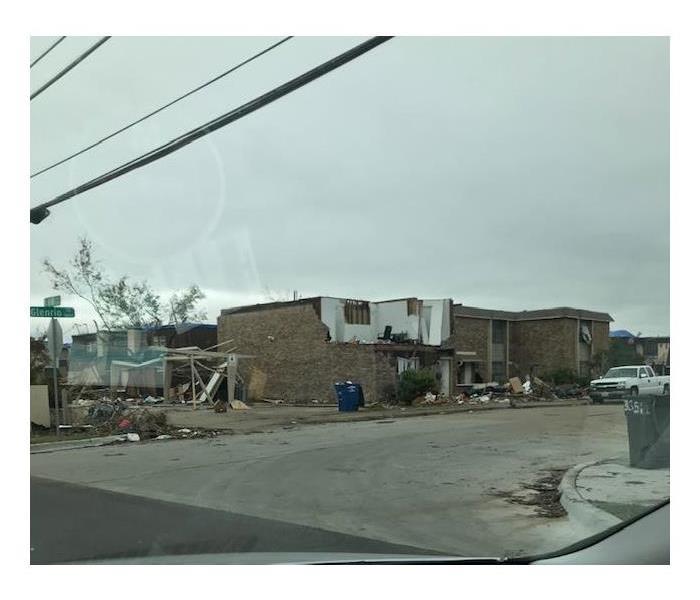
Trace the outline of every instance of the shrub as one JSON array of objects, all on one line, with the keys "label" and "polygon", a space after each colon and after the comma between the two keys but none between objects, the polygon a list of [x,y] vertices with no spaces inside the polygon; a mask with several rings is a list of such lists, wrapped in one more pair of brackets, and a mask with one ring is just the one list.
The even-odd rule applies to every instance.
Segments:
[{"label": "shrub", "polygon": [[577,374],[571,369],[563,368],[549,372],[541,378],[546,382],[556,385],[575,383],[578,378]]},{"label": "shrub", "polygon": [[398,385],[397,394],[400,401],[406,404],[410,404],[416,397],[436,388],[436,381],[432,372],[426,369],[414,370],[410,369],[405,371],[400,375]]}]

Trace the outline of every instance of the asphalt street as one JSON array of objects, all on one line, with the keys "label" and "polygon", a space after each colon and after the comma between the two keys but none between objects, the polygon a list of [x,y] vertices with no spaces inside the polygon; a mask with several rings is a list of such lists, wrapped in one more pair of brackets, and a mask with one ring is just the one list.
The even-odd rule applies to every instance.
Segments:
[{"label": "asphalt street", "polygon": [[625,456],[627,444],[624,414],[620,404],[493,411],[305,426],[277,432],[222,436],[209,439],[167,440],[50,452],[31,455],[32,495],[31,562],[53,562],[102,557],[166,553],[302,551],[443,553],[476,556],[522,555],[555,550],[595,533],[565,516],[553,518],[538,515],[534,507],[509,503],[503,494],[524,488],[552,469],[564,469],[583,462]]},{"label": "asphalt street", "polygon": [[194,507],[42,479],[31,478],[31,543],[30,556],[32,564],[44,564],[114,558],[200,554],[267,552],[322,552],[396,554],[432,554],[429,550],[398,545],[320,529],[222,511]]}]

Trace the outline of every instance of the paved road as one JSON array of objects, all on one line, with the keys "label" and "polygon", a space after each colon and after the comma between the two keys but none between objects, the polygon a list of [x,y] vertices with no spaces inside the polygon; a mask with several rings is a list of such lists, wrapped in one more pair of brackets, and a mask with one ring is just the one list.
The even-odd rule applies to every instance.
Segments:
[{"label": "paved road", "polygon": [[[228,531],[243,531],[231,547],[244,547],[247,534],[260,536],[259,548],[267,548],[276,531],[288,548],[304,550],[323,540],[330,544],[334,534],[344,534],[355,539],[335,539],[336,546],[358,551],[378,542],[452,554],[483,556],[523,554],[557,549],[595,532],[584,530],[566,517],[554,519],[537,516],[532,507],[510,504],[496,493],[518,490],[549,470],[599,459],[623,457],[626,451],[626,429],[621,405],[491,411],[379,421],[306,426],[274,433],[224,436],[211,439],[176,440],[64,451],[31,455],[32,476],[120,494],[88,494],[84,488],[57,488],[33,482],[32,513],[32,543],[36,556],[52,561],[51,532],[56,510],[70,518],[81,532],[78,557],[93,556],[95,546],[85,542],[91,536],[109,540],[122,527],[131,530],[130,544],[144,527],[140,540],[150,554],[159,551],[165,542],[183,548],[191,543],[196,552],[222,514],[198,513],[193,508],[223,511],[234,519],[216,543],[223,544]],[[119,541],[102,545],[107,549],[128,551]],[[145,499],[176,503],[164,508]],[[178,510],[190,515],[183,526]],[[245,521],[246,515],[266,521]],[[146,528],[151,513],[154,528]],[[167,539],[160,534],[170,525]],[[86,511],[93,516],[81,521]]]},{"label": "paved road", "polygon": [[32,565],[120,557],[198,554],[270,552],[321,552],[399,554],[431,554],[431,551],[267,519],[155,500],[37,478],[31,478],[31,507],[30,558]]}]

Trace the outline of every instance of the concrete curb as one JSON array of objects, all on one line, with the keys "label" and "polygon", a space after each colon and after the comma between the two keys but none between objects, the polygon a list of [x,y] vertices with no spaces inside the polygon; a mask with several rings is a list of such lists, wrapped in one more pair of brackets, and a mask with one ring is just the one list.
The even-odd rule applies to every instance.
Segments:
[{"label": "concrete curb", "polygon": [[[514,407],[507,404],[479,405],[459,405],[458,407],[447,405],[442,406],[438,405],[433,408],[429,408],[410,411],[393,411],[389,412],[385,411],[380,414],[378,410],[376,415],[369,411],[360,413],[345,413],[354,416],[348,418],[340,417],[332,421],[327,419],[318,422],[342,422],[385,419],[390,418],[401,418],[447,414],[464,414],[485,411],[518,408],[549,408],[587,405],[587,402],[575,401],[563,401],[561,402],[553,401],[520,405]],[[311,421],[304,421],[304,423],[314,423]]]},{"label": "concrete curb", "polygon": [[559,486],[561,504],[572,519],[587,529],[595,531],[602,531],[621,522],[619,518],[598,508],[582,497],[577,488],[576,484],[579,474],[585,469],[592,466],[608,462],[607,459],[576,465],[565,473]]},{"label": "concrete curb", "polygon": [[91,447],[97,447],[107,445],[120,440],[124,440],[124,435],[114,435],[108,436],[70,441],[40,443],[30,444],[30,454],[46,453],[67,450],[79,449]]}]

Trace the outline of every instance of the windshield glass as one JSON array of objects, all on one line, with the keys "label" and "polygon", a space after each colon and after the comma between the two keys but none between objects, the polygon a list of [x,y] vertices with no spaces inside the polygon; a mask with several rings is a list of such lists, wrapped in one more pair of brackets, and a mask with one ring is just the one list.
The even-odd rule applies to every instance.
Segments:
[{"label": "windshield glass", "polygon": [[[635,377],[637,362],[669,375],[669,41],[652,37],[55,37],[31,38],[30,286],[31,560],[35,563],[160,555],[231,554],[231,563],[252,554],[339,553],[481,557],[523,556],[555,551],[633,517],[668,497],[668,379],[646,378],[629,387],[590,383],[598,377]],[[639,256],[652,256],[642,277],[620,283],[620,273],[639,272]],[[583,497],[592,518],[570,508]]]},{"label": "windshield glass", "polygon": [[604,377],[605,379],[616,378],[633,378],[637,377],[638,373],[638,368],[613,368],[606,373]]}]

